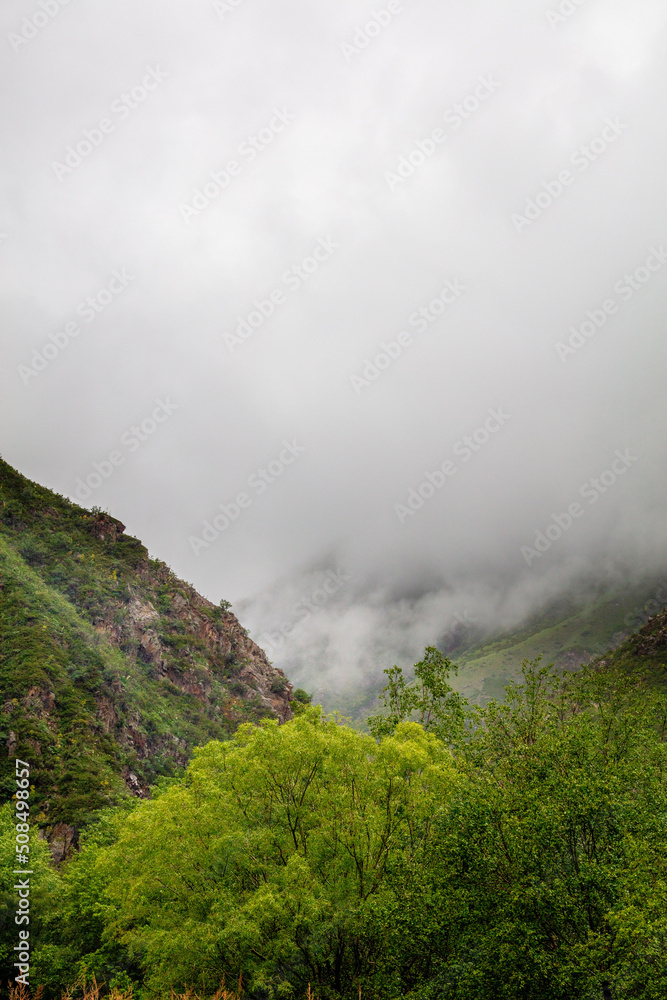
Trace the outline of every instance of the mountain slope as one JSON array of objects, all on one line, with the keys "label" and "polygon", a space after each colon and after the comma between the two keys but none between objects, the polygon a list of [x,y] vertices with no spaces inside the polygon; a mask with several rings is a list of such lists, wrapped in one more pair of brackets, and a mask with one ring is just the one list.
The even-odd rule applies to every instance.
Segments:
[{"label": "mountain slope", "polygon": [[218,608],[147,553],[141,542],[125,534],[123,524],[103,512],[86,510],[26,479],[0,459],[0,740],[8,749],[0,758],[0,790],[3,802],[12,795],[13,757],[31,761],[35,791],[32,802],[51,838],[72,838],[97,807],[114,802],[131,793],[143,796],[159,777],[174,774],[186,764],[194,746],[229,737],[241,722],[272,716],[282,721],[290,717],[291,686],[281,671],[275,670],[223,603]]},{"label": "mountain slope", "polygon": [[[559,669],[574,669],[614,649],[667,604],[667,578],[662,577],[624,585],[602,586],[553,601],[518,625],[502,632],[491,632],[473,619],[462,621],[456,629],[447,629],[433,644],[458,667],[458,674],[451,677],[452,686],[474,704],[484,705],[492,698],[503,700],[505,684],[520,677],[522,660],[542,656],[544,665],[551,662]],[[382,670],[391,666],[392,660],[378,662],[374,672],[364,683],[337,691],[318,691],[316,697],[328,711],[337,710],[360,726],[368,714],[378,710],[378,694],[387,682]],[[407,677],[411,676],[410,667],[402,662]]]},{"label": "mountain slope", "polygon": [[522,659],[532,660],[541,653],[544,663],[553,662],[558,669],[574,669],[617,647],[654,612],[662,608],[667,600],[667,585],[658,581],[649,581],[640,586],[627,586],[624,590],[615,589],[599,594],[587,594],[577,599],[562,600],[555,602],[517,628],[500,635],[475,640],[448,654],[460,667],[457,686],[467,697],[483,702],[492,697],[502,697],[504,685],[517,675]]},{"label": "mountain slope", "polygon": [[663,694],[667,693],[667,606],[654,615],[635,633],[628,637],[612,651],[597,659],[595,663],[601,669],[613,669],[632,674],[641,673],[646,679],[649,686],[658,690]]}]

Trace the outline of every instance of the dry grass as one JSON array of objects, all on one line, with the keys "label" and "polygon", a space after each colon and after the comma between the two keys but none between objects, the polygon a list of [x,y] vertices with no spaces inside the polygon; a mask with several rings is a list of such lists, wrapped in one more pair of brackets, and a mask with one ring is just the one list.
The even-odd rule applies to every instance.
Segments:
[{"label": "dry grass", "polygon": [[[89,981],[82,977],[63,991],[61,1000],[101,1000],[133,1000],[133,992],[131,987],[127,990],[121,990],[114,987],[103,992],[105,984],[98,984],[94,977]],[[224,980],[213,996],[209,998],[202,996],[191,987],[181,993],[175,993],[172,989],[169,1000],[241,1000],[243,992],[242,985],[242,980],[240,976],[236,990],[228,990],[225,986]],[[9,1000],[41,1000],[43,992],[43,987],[39,986],[33,994],[22,984],[9,984]],[[305,1000],[317,1000],[316,996],[309,983]],[[359,1000],[361,1000],[361,986],[359,986]]]},{"label": "dry grass", "polygon": [[[127,990],[123,990],[113,987],[108,990],[104,990],[105,983],[98,984],[93,976],[92,982],[81,978],[63,991],[61,1000],[100,1000],[101,996],[105,1000],[133,1000],[133,992],[131,987]],[[203,997],[190,987],[184,993],[176,993],[172,990],[169,1000],[241,1000],[242,990],[242,981],[240,977],[237,990],[227,990],[224,981],[211,998]],[[43,989],[40,985],[33,994],[25,985],[13,983],[9,988],[9,1000],[41,1000]],[[316,1000],[309,987],[308,1000]]]}]

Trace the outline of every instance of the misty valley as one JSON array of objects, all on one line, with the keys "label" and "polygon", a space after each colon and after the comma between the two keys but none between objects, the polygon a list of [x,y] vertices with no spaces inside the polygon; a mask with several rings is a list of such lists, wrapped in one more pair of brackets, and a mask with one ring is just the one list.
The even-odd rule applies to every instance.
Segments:
[{"label": "misty valley", "polygon": [[656,0],[97,0],[3,0],[0,9],[3,164],[0,187],[0,1000],[667,1000],[667,206],[666,187],[667,3]]},{"label": "misty valley", "polygon": [[[0,957],[3,981],[45,996],[111,997],[336,998],[661,997],[667,986],[667,890],[664,824],[667,813],[667,588],[627,612],[637,595],[600,595],[583,607],[553,609],[512,635],[461,640],[476,624],[466,616],[454,622],[449,641],[459,643],[460,665],[434,645],[413,668],[387,667],[371,692],[359,690],[352,716],[326,711],[271,664],[222,600],[217,607],[175,576],[106,512],[85,509],[26,479],[4,462],[0,465],[1,685],[3,695],[0,830]],[[580,661],[565,651],[577,635],[603,643],[613,630],[615,649]],[[349,585],[350,576],[329,573],[322,602]],[[309,601],[273,642],[319,608]],[[543,663],[549,630],[561,656]],[[464,695],[481,674],[483,698]]]}]

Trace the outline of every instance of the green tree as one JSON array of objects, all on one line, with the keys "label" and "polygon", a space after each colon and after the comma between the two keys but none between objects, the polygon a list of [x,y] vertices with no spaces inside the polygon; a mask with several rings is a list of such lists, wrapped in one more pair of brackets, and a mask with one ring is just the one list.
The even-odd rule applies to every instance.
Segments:
[{"label": "green tree", "polygon": [[[29,865],[22,866],[16,862],[16,825],[15,802],[8,802],[0,807],[0,987],[13,980],[17,974],[15,949],[19,942],[19,930],[28,930],[31,956],[31,985],[37,982],[32,974],[33,968],[32,956],[42,939],[43,917],[52,907],[52,901],[57,892],[59,880],[52,866],[48,844],[38,836],[38,829],[34,822],[30,823],[29,840]],[[30,883],[30,901],[29,923],[17,924],[18,894],[14,887],[18,879],[28,879]],[[18,875],[14,872],[24,867],[31,872],[29,876]]]},{"label": "green tree", "polygon": [[65,866],[60,890],[49,895],[36,965],[52,988],[84,970],[119,986],[133,980],[141,1000],[192,986],[210,995],[224,976],[229,985],[241,977],[249,998],[304,998],[309,982],[319,998],[382,1000],[663,1000],[667,992],[667,700],[636,675],[600,664],[563,677],[537,661],[522,663],[522,678],[508,686],[505,700],[472,712],[452,698],[445,659],[429,648],[414,685],[407,685],[395,667],[385,694],[391,714],[380,719],[373,735],[363,734],[310,706],[287,724],[243,725],[231,740],[199,749],[184,778],[169,780],[131,812],[107,812],[79,855]]},{"label": "green tree", "polygon": [[380,701],[389,712],[367,718],[367,724],[371,733],[377,738],[391,733],[400,722],[416,717],[422,726],[445,742],[449,743],[459,739],[465,730],[467,701],[448,684],[451,673],[457,674],[458,668],[435,647],[426,647],[424,658],[414,666],[414,682],[408,683],[405,678],[402,669],[396,666],[383,670],[389,680],[380,696]]},{"label": "green tree", "polygon": [[505,704],[490,703],[456,761],[464,775],[438,824],[438,834],[428,862],[434,893],[449,904],[449,918],[439,948],[439,968],[416,995],[467,1000],[575,1000],[601,1000],[606,989],[616,998],[656,999],[667,995],[667,850],[664,833],[667,816],[667,749],[656,725],[657,702],[633,678],[586,671],[578,678],[561,678],[537,662],[523,664],[523,684],[511,684]]},{"label": "green tree", "polygon": [[433,735],[407,721],[379,743],[310,707],[288,724],[243,725],[230,743],[212,743],[197,752],[184,782],[141,806],[123,822],[118,841],[99,856],[98,863],[109,878],[108,897],[114,905],[113,933],[142,962],[150,989],[159,991],[236,980],[240,973],[251,996],[303,997],[310,981],[319,996],[357,996],[359,986],[376,984],[378,971],[386,966],[387,920],[396,903],[389,876],[401,857],[408,866],[423,851],[457,778],[450,755]]},{"label": "green tree", "polygon": [[93,976],[100,985],[125,987],[130,980],[141,980],[141,971],[114,933],[115,908],[107,893],[110,879],[106,861],[108,849],[118,838],[118,830],[123,819],[139,802],[135,800],[121,807],[104,810],[98,814],[96,823],[82,835],[81,850],[66,861],[60,871],[57,886],[42,914],[42,931],[34,962],[34,981],[45,988],[47,997],[59,998],[63,988],[82,978],[90,982]]}]

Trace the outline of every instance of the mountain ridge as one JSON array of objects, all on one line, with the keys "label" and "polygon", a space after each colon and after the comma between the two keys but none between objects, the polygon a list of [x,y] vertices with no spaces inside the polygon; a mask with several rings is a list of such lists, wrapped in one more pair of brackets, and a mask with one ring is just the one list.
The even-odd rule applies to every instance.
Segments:
[{"label": "mountain ridge", "polygon": [[[128,795],[147,797],[155,781],[179,773],[189,761],[193,748],[210,740],[230,738],[240,723],[272,717],[282,723],[292,716],[293,686],[250,638],[224,600],[218,607],[176,576],[162,561],[151,559],[140,541],[126,534],[123,523],[95,507],[89,511],[30,481],[0,458],[0,739],[11,756],[29,755],[35,777],[34,806],[57,857],[67,852],[97,808],[118,802]],[[0,757],[0,787],[4,801],[12,794],[8,755]]]}]

